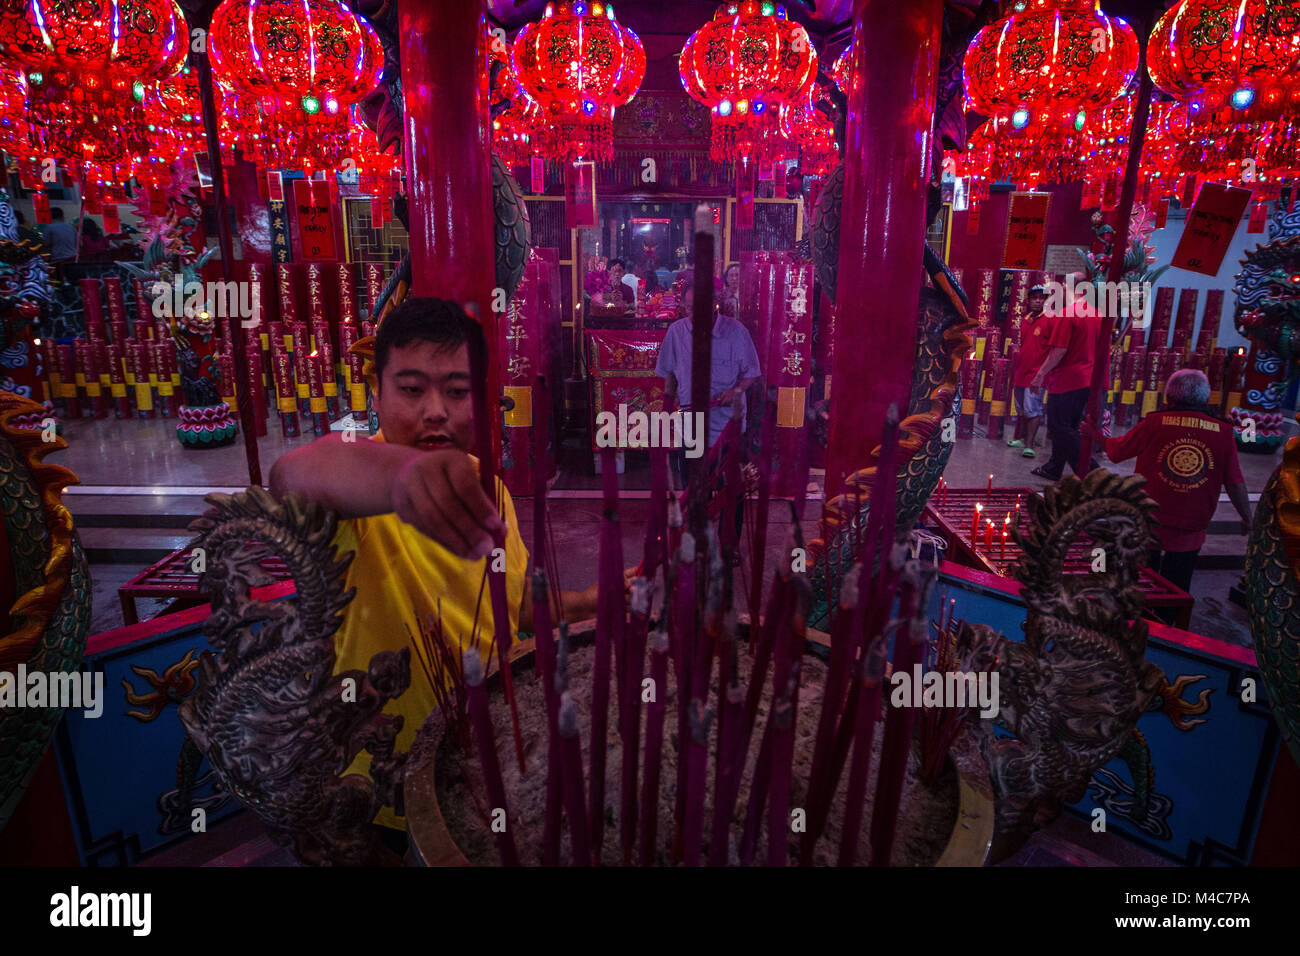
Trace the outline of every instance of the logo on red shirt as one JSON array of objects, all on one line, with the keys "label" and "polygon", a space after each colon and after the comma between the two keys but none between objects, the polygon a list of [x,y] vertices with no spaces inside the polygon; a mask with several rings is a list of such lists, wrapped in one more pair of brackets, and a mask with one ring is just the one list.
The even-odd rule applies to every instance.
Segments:
[{"label": "logo on red shirt", "polygon": [[1207,445],[1197,439],[1181,438],[1164,448],[1161,463],[1165,478],[1170,484],[1185,490],[1192,490],[1198,488],[1205,483],[1214,466],[1213,456]]}]

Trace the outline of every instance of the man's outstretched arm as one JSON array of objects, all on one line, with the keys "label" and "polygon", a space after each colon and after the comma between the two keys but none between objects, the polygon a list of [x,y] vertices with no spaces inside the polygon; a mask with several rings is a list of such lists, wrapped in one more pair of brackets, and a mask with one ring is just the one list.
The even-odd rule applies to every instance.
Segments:
[{"label": "man's outstretched arm", "polygon": [[278,498],[291,493],[319,503],[345,517],[363,517],[391,512],[459,556],[476,561],[492,551],[493,536],[505,530],[491,500],[484,494],[474,465],[465,453],[453,449],[430,451],[375,441],[344,442],[341,436],[331,435],[289,452],[277,461],[271,471],[271,493]]}]

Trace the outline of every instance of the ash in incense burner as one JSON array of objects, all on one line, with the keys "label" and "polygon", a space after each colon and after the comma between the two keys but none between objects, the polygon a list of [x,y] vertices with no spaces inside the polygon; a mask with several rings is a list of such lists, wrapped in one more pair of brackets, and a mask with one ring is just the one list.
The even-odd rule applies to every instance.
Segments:
[{"label": "ash in incense burner", "polygon": [[[515,682],[529,771],[521,776],[515,763],[503,759],[502,772],[509,808],[509,821],[522,865],[542,863],[547,777],[545,765],[546,717],[541,681],[532,670],[519,668]],[[950,761],[933,785],[922,781],[917,747],[910,752],[890,863],[896,866],[931,866],[943,855],[957,822],[959,797],[958,774]],[[499,862],[489,813],[483,803],[482,769],[476,754],[464,751],[453,734],[444,734],[432,765],[437,797],[449,838],[472,865],[495,865]],[[799,861],[800,842],[807,831],[808,783],[827,670],[822,661],[807,655],[802,662],[798,712],[795,723],[790,822],[781,835],[790,865]],[[674,731],[664,741],[658,796],[656,835],[651,864],[672,865],[677,827],[674,796],[680,747]],[[595,657],[590,628],[569,634],[573,647],[567,661],[578,739],[590,741],[592,672]],[[619,865],[625,861],[618,837],[621,829],[619,783],[624,765],[621,739],[614,735],[608,750],[603,818],[605,833],[600,857],[602,865]],[[725,859],[728,865],[740,865],[747,811],[752,796],[753,770],[760,756],[761,737],[755,733],[745,763],[746,768],[729,821]],[[833,799],[825,833],[813,852],[812,865],[831,865],[837,862],[848,782],[842,779]],[[492,691],[494,732],[499,741],[511,733],[508,710],[498,687]],[[873,795],[868,793],[858,836],[864,852],[857,862],[870,862],[870,829]],[[767,814],[763,814],[753,835],[757,861],[766,860],[768,843]],[[559,862],[566,866],[574,861],[566,819],[561,837]],[[670,672],[663,698],[670,714],[678,705],[676,680]],[[753,661],[743,648],[736,657],[741,683],[749,679]],[[772,696],[770,684],[758,703],[759,727],[768,721]],[[882,735],[875,735],[870,777],[879,775]],[[707,826],[702,851],[705,858],[714,857],[713,836]],[[705,810],[711,820],[716,798],[712,776]],[[709,752],[710,769],[717,759],[717,736]],[[709,702],[717,710],[716,692]]]}]

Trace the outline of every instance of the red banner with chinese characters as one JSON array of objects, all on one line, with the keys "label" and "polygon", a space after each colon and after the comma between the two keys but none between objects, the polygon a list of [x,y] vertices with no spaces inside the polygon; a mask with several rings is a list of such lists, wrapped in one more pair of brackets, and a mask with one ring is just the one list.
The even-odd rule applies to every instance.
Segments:
[{"label": "red banner with chinese characters", "polygon": [[617,415],[620,405],[626,405],[629,412],[638,411],[649,413],[664,411],[663,379],[653,373],[665,334],[664,330],[619,331],[605,330],[589,330],[586,334],[592,387],[593,441],[596,433],[595,416],[605,410]]},{"label": "red banner with chinese characters", "polygon": [[1051,195],[1046,193],[1017,193],[1011,195],[1002,263],[1004,269],[1030,269],[1037,270],[1042,268],[1046,251],[1047,225]]},{"label": "red banner with chinese characters", "polygon": [[974,307],[971,312],[972,317],[982,326],[987,326],[994,321],[996,314],[996,301],[999,278],[999,271],[995,269],[981,268],[978,272],[977,286],[973,300]]},{"label": "red banner with chinese characters", "polygon": [[1184,230],[1171,264],[1175,267],[1211,276],[1217,275],[1251,195],[1251,190],[1230,187],[1214,182],[1205,182],[1201,186],[1194,205],[1187,215]]},{"label": "red banner with chinese characters", "polygon": [[[560,327],[559,278],[558,256],[554,250],[534,250],[530,254],[523,278],[508,304],[503,322],[498,323],[498,354],[504,395],[509,401],[503,415],[502,448],[502,477],[512,494],[533,494],[537,467],[548,477],[555,473],[554,455],[548,434],[548,453],[544,461],[535,461],[534,429],[541,426],[551,432],[550,403],[558,384],[550,367],[551,346]],[[546,379],[546,391],[537,389],[539,378]]]},{"label": "red banner with chinese characters", "polygon": [[802,489],[798,488],[799,465],[807,437],[805,426],[808,389],[811,374],[812,310],[813,279],[811,263],[798,264],[783,256],[755,264],[760,272],[760,284],[771,290],[771,295],[764,297],[759,322],[760,339],[756,344],[762,361],[761,368],[765,385],[777,388],[777,400],[774,460],[770,469],[773,479],[772,494],[785,497],[797,495]]},{"label": "red banner with chinese characters", "polygon": [[299,238],[304,260],[332,260],[337,258],[328,181],[317,180],[294,180],[293,188]]}]

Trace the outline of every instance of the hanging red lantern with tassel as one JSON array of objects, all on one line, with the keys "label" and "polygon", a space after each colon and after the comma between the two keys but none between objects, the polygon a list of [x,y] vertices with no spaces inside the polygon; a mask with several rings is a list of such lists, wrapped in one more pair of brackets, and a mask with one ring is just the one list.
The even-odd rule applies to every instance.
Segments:
[{"label": "hanging red lantern with tassel", "polygon": [[1136,36],[1127,22],[1101,12],[1097,0],[1023,0],[1006,16],[978,32],[965,54],[964,71],[968,99],[975,110],[990,117],[994,124],[989,133],[1014,154],[1006,164],[1016,170],[1017,180],[1061,181],[1080,178],[1082,171],[1078,159],[1086,111],[1106,106],[1126,90],[1136,71],[1139,48]]},{"label": "hanging red lantern with tassel", "polygon": [[373,28],[338,0],[223,0],[213,14],[208,45],[217,82],[238,94],[241,114],[238,121],[247,140],[254,124],[259,131],[261,161],[271,168],[334,169],[347,155],[351,105],[376,88],[384,70],[383,48]]},{"label": "hanging red lantern with tassel", "polygon": [[819,111],[811,93],[799,104],[783,104],[780,111],[782,130],[784,137],[797,147],[799,152],[799,169],[804,175],[825,176],[839,163],[839,149],[834,136],[834,126],[828,116]]},{"label": "hanging red lantern with tassel", "polygon": [[525,25],[515,38],[511,58],[516,78],[529,97],[537,103],[547,131],[541,148],[555,160],[613,160],[613,119],[616,108],[628,104],[639,89],[645,73],[645,52],[637,35],[616,21],[612,5],[600,2],[548,3],[542,19]]},{"label": "hanging red lantern with tassel", "polygon": [[716,162],[751,160],[760,163],[772,162],[795,151],[781,133],[780,108],[788,103],[796,105],[809,94],[817,75],[817,55],[805,29],[787,18],[784,6],[748,0],[719,6],[713,18],[687,39],[680,58],[680,77],[688,95],[710,108],[712,115],[711,158]]},{"label": "hanging red lantern with tassel", "polygon": [[90,0],[74,4],[41,0],[11,0],[0,13],[0,64],[24,70],[27,84],[27,118],[35,150],[69,165],[95,164],[99,174],[125,180],[138,156],[148,153],[148,145],[140,102],[145,85],[178,72],[188,50],[188,26],[176,0]]},{"label": "hanging red lantern with tassel", "polygon": [[1181,0],[1160,17],[1148,42],[1147,66],[1155,86],[1178,101],[1171,118],[1180,143],[1175,164],[1181,173],[1238,182],[1264,192],[1297,174],[1300,125],[1300,0]]}]

